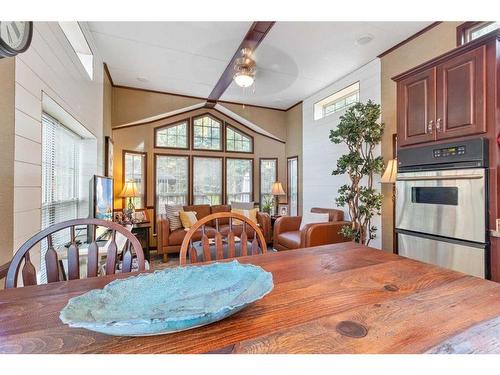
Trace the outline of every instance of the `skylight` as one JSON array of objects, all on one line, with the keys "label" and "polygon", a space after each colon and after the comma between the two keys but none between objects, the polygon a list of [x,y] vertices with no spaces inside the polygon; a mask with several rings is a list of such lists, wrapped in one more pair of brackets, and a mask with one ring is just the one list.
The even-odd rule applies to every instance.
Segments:
[{"label": "skylight", "polygon": [[69,22],[58,22],[61,28],[71,45],[76,54],[80,60],[84,68],[92,81],[93,77],[93,54],[83,33],[78,22],[74,21]]}]

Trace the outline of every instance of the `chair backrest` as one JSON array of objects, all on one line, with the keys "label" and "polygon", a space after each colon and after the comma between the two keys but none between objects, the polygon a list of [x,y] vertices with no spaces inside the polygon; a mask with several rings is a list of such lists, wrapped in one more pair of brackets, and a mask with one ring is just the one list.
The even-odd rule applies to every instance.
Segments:
[{"label": "chair backrest", "polygon": [[[180,255],[180,265],[186,265],[188,253],[191,263],[196,263],[202,261],[206,261],[218,260],[240,256],[255,255],[259,254],[259,248],[261,253],[267,253],[267,247],[265,239],[259,227],[252,221],[246,217],[240,214],[231,212],[220,212],[209,215],[198,221],[191,227],[185,236],[181,246]],[[219,221],[229,219],[229,231],[226,236],[226,241],[224,241],[223,236],[219,231]],[[215,235],[212,245],[206,232],[206,225],[210,225],[213,220],[215,223]],[[235,239],[235,235],[233,228],[238,225],[242,227],[239,244]],[[253,229],[253,239],[248,247],[247,225]],[[197,243],[193,242],[193,237],[201,227],[201,240]],[[201,258],[197,251],[196,246],[203,252]],[[233,220],[239,220],[242,224],[234,224]],[[212,250],[216,250],[214,256],[212,256]],[[239,251],[236,250],[238,244]]]},{"label": "chair backrest", "polygon": [[30,259],[30,250],[44,239],[46,240],[47,250],[45,256],[45,263],[48,283],[60,281],[60,273],[58,256],[53,244],[53,234],[62,230],[69,228],[70,232],[70,245],[67,251],[67,259],[68,265],[67,280],[80,279],[79,248],[76,242],[75,227],[87,226],[90,231],[90,242],[88,246],[87,277],[94,277],[98,276],[99,249],[96,240],[96,227],[104,227],[111,230],[111,241],[107,249],[106,260],[106,274],[114,274],[117,262],[118,248],[116,242],[116,233],[123,235],[127,240],[122,253],[122,272],[131,272],[133,251],[137,258],[139,271],[143,271],[145,267],[144,254],[140,242],[128,229],[114,222],[96,219],[76,219],[55,224],[36,234],[24,243],[15,254],[8,269],[5,281],[5,288],[12,288],[17,287],[18,274],[22,264],[22,277],[24,286],[37,285],[36,271]]}]

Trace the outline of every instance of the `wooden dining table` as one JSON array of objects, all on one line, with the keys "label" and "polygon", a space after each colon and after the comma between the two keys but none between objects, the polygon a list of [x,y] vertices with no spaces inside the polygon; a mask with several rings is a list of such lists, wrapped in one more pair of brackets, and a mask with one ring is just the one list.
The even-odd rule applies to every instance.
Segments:
[{"label": "wooden dining table", "polygon": [[66,326],[59,319],[59,312],[71,298],[96,288],[101,288],[114,279],[131,275],[115,275],[0,291],[0,353],[500,353],[500,284],[353,243],[338,244],[239,258],[239,262],[255,264],[272,273],[274,284],[272,292],[257,302],[228,318],[209,325],[177,333],[143,337],[115,337]]}]

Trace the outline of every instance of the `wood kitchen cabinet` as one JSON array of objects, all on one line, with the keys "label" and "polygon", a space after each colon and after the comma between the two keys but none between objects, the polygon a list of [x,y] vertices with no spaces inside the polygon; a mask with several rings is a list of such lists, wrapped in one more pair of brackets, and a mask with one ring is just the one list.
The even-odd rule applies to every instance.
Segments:
[{"label": "wood kitchen cabinet", "polygon": [[470,51],[451,56],[440,61],[424,70],[418,69],[414,72],[408,72],[400,79],[396,78],[397,83],[398,139],[399,147],[464,136],[478,134],[486,132],[485,106],[486,100],[485,82],[486,78],[486,49],[484,45]]},{"label": "wood kitchen cabinet", "polygon": [[486,46],[481,47],[455,57],[437,66],[436,103],[436,120],[435,125],[436,139],[445,139],[482,133],[486,133],[485,106],[485,60]]},{"label": "wood kitchen cabinet", "polygon": [[434,131],[435,105],[435,82],[436,76],[435,67],[410,76],[402,81],[398,82],[398,93],[397,97],[398,103],[398,141],[400,146],[426,142],[434,140],[435,136]]}]

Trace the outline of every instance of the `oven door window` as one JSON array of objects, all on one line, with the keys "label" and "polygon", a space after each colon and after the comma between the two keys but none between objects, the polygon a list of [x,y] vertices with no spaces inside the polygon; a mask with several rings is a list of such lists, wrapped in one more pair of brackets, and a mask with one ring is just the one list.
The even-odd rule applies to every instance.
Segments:
[{"label": "oven door window", "polygon": [[451,205],[458,206],[458,187],[412,187],[412,202],[415,203],[431,204],[442,205]]}]

